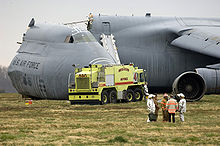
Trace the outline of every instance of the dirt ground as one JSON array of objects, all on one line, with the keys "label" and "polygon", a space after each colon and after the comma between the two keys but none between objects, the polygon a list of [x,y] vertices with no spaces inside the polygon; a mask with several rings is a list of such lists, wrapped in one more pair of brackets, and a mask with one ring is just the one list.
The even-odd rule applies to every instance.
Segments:
[{"label": "dirt ground", "polygon": [[207,95],[198,102],[187,103],[187,111],[185,115],[185,122],[181,123],[179,119],[179,112],[176,116],[176,123],[163,123],[162,119],[161,108],[159,114],[159,118],[157,122],[149,123],[146,122],[148,113],[146,107],[146,103],[143,101],[139,102],[102,105],[70,105],[69,101],[61,100],[33,100],[31,105],[25,105],[25,100],[18,94],[12,94],[2,93],[0,96],[0,145],[55,145],[156,145],[208,145],[220,145],[220,95]]}]

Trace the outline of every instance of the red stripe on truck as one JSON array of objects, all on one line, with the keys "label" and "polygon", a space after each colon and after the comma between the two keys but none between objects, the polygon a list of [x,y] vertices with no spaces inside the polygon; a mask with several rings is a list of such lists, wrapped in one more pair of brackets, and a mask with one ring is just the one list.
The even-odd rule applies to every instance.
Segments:
[{"label": "red stripe on truck", "polygon": [[99,88],[100,87],[106,86],[106,84],[99,84]]},{"label": "red stripe on truck", "polygon": [[129,84],[133,84],[133,82],[118,82],[120,83],[115,83],[115,85],[122,85]]}]

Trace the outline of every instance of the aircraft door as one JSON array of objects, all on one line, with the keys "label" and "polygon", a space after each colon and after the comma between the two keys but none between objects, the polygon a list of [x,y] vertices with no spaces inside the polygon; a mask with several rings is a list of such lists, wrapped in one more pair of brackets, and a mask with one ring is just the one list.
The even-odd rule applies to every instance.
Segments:
[{"label": "aircraft door", "polygon": [[110,35],[111,33],[111,29],[110,22],[102,22],[102,32],[106,35]]}]

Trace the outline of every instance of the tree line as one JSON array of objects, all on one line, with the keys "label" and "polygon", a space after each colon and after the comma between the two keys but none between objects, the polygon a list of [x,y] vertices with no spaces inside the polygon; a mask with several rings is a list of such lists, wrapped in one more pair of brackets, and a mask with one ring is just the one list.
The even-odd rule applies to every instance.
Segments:
[{"label": "tree line", "polygon": [[0,93],[9,92],[16,92],[15,88],[14,88],[8,75],[8,67],[7,67],[0,65]]}]

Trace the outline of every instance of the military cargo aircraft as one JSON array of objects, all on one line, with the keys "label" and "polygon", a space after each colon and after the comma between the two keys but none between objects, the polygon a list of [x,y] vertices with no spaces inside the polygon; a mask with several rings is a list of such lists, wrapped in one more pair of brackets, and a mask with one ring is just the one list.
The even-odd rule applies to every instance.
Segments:
[{"label": "military cargo aircraft", "polygon": [[[14,86],[20,94],[31,97],[57,99],[68,99],[67,86],[68,74],[74,71],[72,64],[81,66],[98,63],[106,64],[111,63],[118,63],[117,59],[111,55],[113,51],[109,51],[109,48],[105,49],[100,44],[104,46],[103,35],[112,39],[113,45],[117,47],[117,52],[121,63],[125,64],[132,62],[136,65],[147,70],[147,77],[150,91],[166,92],[171,91],[173,86],[174,92],[179,93],[181,92],[185,94],[188,101],[195,101],[201,99],[205,93],[220,93],[220,73],[219,69],[220,47],[220,19],[187,18],[173,17],[152,17],[148,12],[145,16],[106,16],[100,15],[94,16],[90,16],[87,27],[90,32],[86,31],[81,31],[77,28],[71,28],[67,26],[42,24],[35,25],[34,20],[29,23],[29,29],[24,35],[22,44],[17,54],[10,64],[8,72]],[[92,37],[91,33],[95,36],[96,40]]]}]

